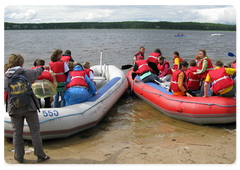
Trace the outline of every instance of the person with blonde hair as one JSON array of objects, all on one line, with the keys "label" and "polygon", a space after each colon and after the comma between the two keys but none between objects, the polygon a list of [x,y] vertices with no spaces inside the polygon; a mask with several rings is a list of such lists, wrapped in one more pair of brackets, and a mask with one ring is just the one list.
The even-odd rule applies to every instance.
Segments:
[{"label": "person with blonde hair", "polygon": [[32,138],[32,142],[34,149],[34,154],[38,157],[37,162],[41,162],[51,158],[45,154],[43,150],[42,140],[40,134],[40,127],[37,110],[39,110],[39,103],[36,97],[33,93],[31,88],[31,83],[35,81],[42,73],[44,69],[48,69],[48,66],[44,66],[37,68],[33,70],[26,70],[22,68],[24,63],[24,58],[19,54],[11,54],[8,59],[8,68],[5,73],[4,82],[4,89],[8,96],[6,106],[7,104],[7,109],[8,113],[11,118],[11,121],[13,130],[13,134],[14,156],[15,160],[20,163],[23,163],[25,151],[24,150],[24,142],[23,137],[24,119],[26,118],[30,131]]}]

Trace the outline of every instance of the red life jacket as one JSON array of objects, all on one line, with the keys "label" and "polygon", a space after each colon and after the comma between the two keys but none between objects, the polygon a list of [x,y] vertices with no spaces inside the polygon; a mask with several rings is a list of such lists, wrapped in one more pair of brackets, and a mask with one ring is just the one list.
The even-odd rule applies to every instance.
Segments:
[{"label": "red life jacket", "polygon": [[84,68],[84,72],[86,73],[89,78],[90,78],[89,72],[90,72],[91,70],[94,75],[94,71],[93,70]]},{"label": "red life jacket", "polygon": [[85,72],[83,71],[71,71],[69,72],[70,76],[70,83],[67,85],[65,89],[67,90],[69,88],[73,86],[82,86],[86,87],[88,86],[86,82],[85,81]]},{"label": "red life jacket", "polygon": [[200,86],[199,84],[200,82],[200,76],[198,74],[194,75],[193,72],[196,72],[198,68],[197,66],[193,66],[191,67],[186,71],[187,81],[188,81],[187,85],[190,90],[198,90]]},{"label": "red life jacket", "polygon": [[210,59],[205,59],[198,61],[200,62],[199,65],[198,69],[201,70],[202,68],[203,61],[206,60],[208,61],[208,67],[204,73],[200,74],[200,78],[204,78],[205,79],[209,71],[213,69],[213,65]]},{"label": "red life jacket", "polygon": [[138,67],[138,69],[136,73],[138,75],[140,75],[148,71],[152,71],[152,70],[148,65],[148,64],[147,60],[140,60],[136,62],[136,63]]},{"label": "red life jacket", "polygon": [[167,63],[168,67],[168,68],[166,76],[168,74],[173,74],[172,69],[171,71],[170,63],[168,61],[164,60],[164,62],[161,66],[159,62],[158,64],[158,68],[161,73],[164,71],[164,68]]},{"label": "red life jacket", "polygon": [[156,52],[154,52],[150,53],[150,54],[147,61],[150,62],[157,64],[156,65],[157,67],[158,63],[158,58],[160,55],[160,54]]},{"label": "red life jacket", "polygon": [[49,64],[51,68],[51,69],[53,72],[55,76],[56,80],[58,83],[61,82],[66,82],[67,77],[64,73],[64,62],[62,61],[58,61],[54,62],[50,61]]},{"label": "red life jacket", "polygon": [[139,51],[139,53],[138,51],[135,55],[136,59],[137,58],[137,56],[141,55],[139,56],[143,56],[143,60],[144,58],[144,54]]},{"label": "red life jacket", "polygon": [[209,75],[211,79],[211,80],[213,83],[213,90],[215,94],[218,94],[219,93],[228,87],[232,85],[233,85],[234,81],[235,80],[232,80],[226,72],[225,68],[219,68],[221,69],[217,69],[210,71],[209,70]]},{"label": "red life jacket", "polygon": [[186,90],[187,90],[187,80],[186,75],[183,71],[179,70],[175,71],[174,70],[172,77],[172,84],[171,89],[174,91],[181,91],[178,86],[178,76],[182,71],[184,74],[184,80],[183,85]]},{"label": "red life jacket", "polygon": [[[175,64],[175,59],[177,58],[173,58],[173,70],[178,70],[178,65]],[[177,57],[179,58],[179,62],[180,64],[183,60],[181,57]]]},{"label": "red life jacket", "polygon": [[[53,78],[49,71],[45,69],[42,73],[37,79],[37,80],[41,80],[45,79],[51,81],[49,82],[53,83]],[[32,70],[43,66],[38,66],[30,68],[30,70]]]},{"label": "red life jacket", "polygon": [[67,62],[68,63],[69,62],[71,57],[66,55],[64,56],[62,56],[61,59],[63,62]]}]

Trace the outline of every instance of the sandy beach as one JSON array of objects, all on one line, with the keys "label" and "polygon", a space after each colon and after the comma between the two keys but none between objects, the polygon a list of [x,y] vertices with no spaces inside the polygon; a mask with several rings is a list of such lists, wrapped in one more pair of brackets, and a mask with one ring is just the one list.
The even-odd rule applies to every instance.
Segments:
[{"label": "sandy beach", "polygon": [[[169,128],[169,133],[165,136],[150,134],[150,137],[143,136],[137,139],[133,138],[129,133],[124,136],[119,136],[117,131],[106,133],[101,137],[89,137],[87,132],[72,137],[72,143],[66,143],[67,138],[57,142],[53,141],[44,141],[44,151],[52,158],[42,163],[43,164],[229,164],[234,163],[236,156],[236,140],[235,135],[227,131],[220,134],[215,133],[213,134],[207,134],[202,131],[197,134],[189,134],[189,136],[174,136],[173,129]],[[10,141],[5,140],[5,159],[6,163],[13,164],[17,163],[13,158],[13,147]],[[36,164],[36,158],[33,153],[31,142],[26,142],[26,147],[25,164]]]}]

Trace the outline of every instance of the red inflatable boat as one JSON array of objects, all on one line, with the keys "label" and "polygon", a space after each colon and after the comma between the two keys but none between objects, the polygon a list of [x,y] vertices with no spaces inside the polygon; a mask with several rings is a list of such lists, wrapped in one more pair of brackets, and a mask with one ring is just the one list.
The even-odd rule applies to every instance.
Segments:
[{"label": "red inflatable boat", "polygon": [[176,96],[171,92],[166,91],[166,89],[154,83],[143,83],[138,76],[133,81],[131,76],[132,70],[131,70],[126,74],[129,84],[130,88],[134,91],[135,94],[152,105],[163,113],[169,116],[180,120],[197,124],[223,124],[236,122],[236,98],[230,98],[217,96],[205,98],[203,97],[195,97],[189,98],[185,96]]}]

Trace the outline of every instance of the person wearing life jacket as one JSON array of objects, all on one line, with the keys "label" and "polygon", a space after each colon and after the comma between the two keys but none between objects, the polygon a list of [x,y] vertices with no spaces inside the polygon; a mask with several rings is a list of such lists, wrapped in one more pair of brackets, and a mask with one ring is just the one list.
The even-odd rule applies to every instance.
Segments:
[{"label": "person wearing life jacket", "polygon": [[[66,106],[67,106],[84,102],[85,101],[89,98],[89,95],[94,95],[96,91],[95,92],[95,87],[94,85],[86,74],[81,65],[82,64],[77,63],[72,72],[71,70],[69,73],[66,82],[66,91],[64,95],[64,98],[66,102]],[[88,91],[89,89],[89,93]]]},{"label": "person wearing life jacket", "polygon": [[94,81],[94,72],[91,68],[90,70],[91,64],[89,61],[85,61],[83,64],[83,67],[85,72],[92,82]]},{"label": "person wearing life jacket", "polygon": [[[200,78],[201,86],[201,94],[203,97],[204,93],[204,80],[206,77],[209,71],[213,69],[213,65],[210,58],[206,55],[206,50],[204,49],[200,49],[198,53],[200,60],[197,64],[198,70],[193,74],[199,74],[201,79]],[[208,92],[208,96],[211,96],[210,84],[209,83]]]},{"label": "person wearing life jacket", "polygon": [[133,81],[137,75],[141,77],[140,78],[144,83],[149,82],[153,82],[157,84],[160,84],[161,82],[157,75],[156,75],[150,72],[153,70],[149,67],[148,62],[147,60],[144,60],[142,56],[138,56],[137,59],[137,60],[133,67],[132,76]]},{"label": "person wearing life jacket", "polygon": [[204,87],[204,97],[208,97],[207,91],[208,85],[211,82],[213,82],[213,92],[217,95],[219,95],[225,97],[236,97],[236,85],[235,81],[230,78],[229,75],[234,75],[236,71],[234,68],[224,68],[223,66],[223,62],[219,60],[215,62],[215,69],[209,72],[206,77]]},{"label": "person wearing life jacket", "polygon": [[182,61],[183,59],[179,56],[179,52],[178,51],[174,51],[173,54],[173,58],[174,56],[173,61],[173,70],[175,71],[179,69],[179,65]]},{"label": "person wearing life jacket", "polygon": [[49,63],[49,65],[55,76],[56,80],[58,84],[57,88],[57,92],[54,96],[54,100],[53,107],[59,107],[58,101],[59,99],[59,94],[61,97],[61,107],[64,107],[65,105],[64,96],[66,81],[69,69],[66,63],[61,60],[60,60],[62,56],[62,50],[58,49],[57,49],[55,50],[54,50],[50,58],[51,60]]},{"label": "person wearing life jacket", "polygon": [[134,56],[133,60],[133,64],[136,62],[137,58],[139,55],[143,57],[144,60],[145,47],[143,46],[141,46],[140,49],[141,50],[137,52]]},{"label": "person wearing life jacket", "polygon": [[67,63],[70,61],[74,62],[73,58],[71,56],[71,51],[69,50],[67,50],[63,53],[65,54],[62,54],[61,60]]},{"label": "person wearing life jacket", "polygon": [[166,59],[165,61],[166,57],[161,56],[157,59],[159,60],[158,68],[160,72],[160,75],[157,77],[159,77],[161,81],[165,82],[166,81],[171,81],[172,75],[173,73],[171,69],[170,64]]},{"label": "person wearing life jacket", "polygon": [[158,77],[159,75],[159,70],[157,66],[158,66],[158,57],[162,55],[160,54],[162,54],[160,49],[158,47],[154,52],[150,53],[150,54],[147,61],[148,61],[148,64],[150,68],[152,68],[154,75],[155,73]]},{"label": "person wearing life jacket", "polygon": [[[45,69],[42,73],[37,79],[38,80],[47,80],[52,83],[53,87],[54,85],[54,79],[50,72],[49,73],[49,69]],[[30,70],[37,69],[35,68],[41,67],[45,65],[45,61],[43,60],[39,59],[35,61],[36,65],[36,66],[31,68]],[[46,97],[44,98],[45,102],[45,108],[51,108],[51,104],[53,100],[53,97]],[[41,103],[39,98],[40,106],[40,108],[41,106],[42,108]]]},{"label": "person wearing life jacket", "polygon": [[169,90],[170,92],[172,91],[174,95],[179,96],[184,96],[191,97],[195,96],[189,89],[188,91],[187,82],[187,78],[185,72],[188,68],[188,63],[186,61],[182,61],[179,66],[179,70],[174,71],[172,77],[172,79],[169,86]]},{"label": "person wearing life jacket", "polygon": [[195,60],[191,60],[190,62],[190,66],[192,66],[186,71],[187,81],[187,85],[189,90],[196,91],[194,90],[199,90],[200,86],[200,76],[197,74],[194,75],[193,73],[197,71],[198,67],[196,66],[196,62]]}]

